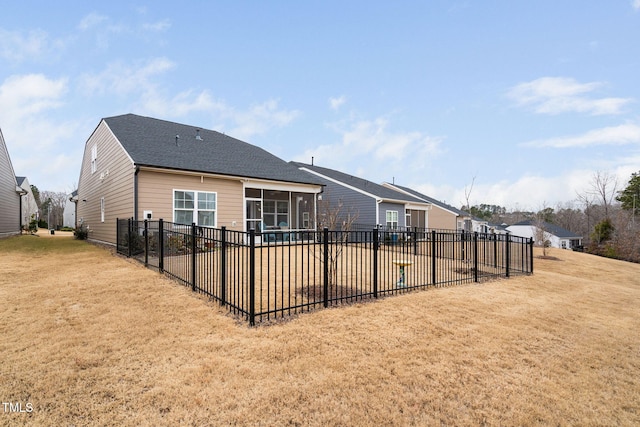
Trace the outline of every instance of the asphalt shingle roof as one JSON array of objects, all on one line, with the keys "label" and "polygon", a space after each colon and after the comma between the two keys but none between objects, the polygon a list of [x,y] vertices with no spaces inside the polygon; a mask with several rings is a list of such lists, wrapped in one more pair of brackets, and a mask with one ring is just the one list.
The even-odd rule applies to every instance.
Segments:
[{"label": "asphalt shingle roof", "polygon": [[460,216],[464,216],[468,217],[470,214],[447,204],[432,198],[428,196],[418,192],[408,187],[401,186],[399,185],[393,184],[394,186],[419,198],[428,201],[428,202],[440,207],[451,211],[455,213]]},{"label": "asphalt shingle roof", "polygon": [[[564,228],[557,225],[546,222],[543,222],[544,227],[546,232],[548,232],[558,237],[565,238],[580,238],[580,236]],[[512,225],[517,226],[536,226],[536,222],[532,220],[524,220]]]},{"label": "asphalt shingle roof", "polygon": [[130,114],[105,118],[105,122],[137,165],[198,172],[308,184],[321,184],[317,180],[285,161],[261,148],[231,137],[219,132],[198,127]]},{"label": "asphalt shingle roof", "polygon": [[372,194],[380,199],[393,200],[397,200],[416,203],[425,203],[425,201],[415,197],[400,193],[396,191],[362,178],[357,177],[335,170],[297,162],[290,162],[298,167],[303,167],[363,191]]}]

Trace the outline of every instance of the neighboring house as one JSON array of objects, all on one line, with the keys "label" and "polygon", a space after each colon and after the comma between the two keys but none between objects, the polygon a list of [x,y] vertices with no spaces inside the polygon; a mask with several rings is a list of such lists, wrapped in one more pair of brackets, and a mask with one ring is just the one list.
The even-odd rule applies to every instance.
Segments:
[{"label": "neighboring house", "polygon": [[481,220],[476,219],[475,224],[471,215],[468,213],[439,201],[416,191],[410,188],[390,183],[382,183],[383,186],[403,194],[414,197],[431,204],[431,208],[429,212],[427,227],[433,229],[458,230],[486,232],[482,226],[486,226],[486,223]]},{"label": "neighboring house", "polygon": [[509,232],[506,227],[507,227],[507,224],[488,223],[489,231],[490,233],[501,234],[508,234]]},{"label": "neighboring house", "polygon": [[514,235],[527,238],[533,238],[535,245],[542,246],[545,241],[549,241],[550,247],[568,249],[572,249],[582,245],[582,237],[574,233],[559,226],[545,222],[539,222],[532,220],[525,220],[509,226],[506,229]]},{"label": "neighboring house", "polygon": [[22,196],[21,205],[21,224],[23,228],[28,226],[32,219],[37,219],[38,213],[38,208],[36,200],[31,188],[31,185],[26,177],[16,177],[16,181],[18,186],[27,193]]},{"label": "neighboring house", "polygon": [[250,229],[261,230],[267,227],[314,228],[305,218],[315,217],[316,196],[322,191],[322,184],[292,165],[260,148],[218,132],[198,127],[130,114],[102,119],[86,142],[79,180],[78,190],[77,224],[86,227],[89,239],[110,243],[116,243],[116,218],[151,219],[219,228],[225,226],[231,230],[246,231]]},{"label": "neighboring house", "polygon": [[4,138],[0,129],[0,237],[8,236],[20,233],[22,228],[21,217],[22,217],[21,208],[22,197],[28,193],[25,190],[18,186],[15,174]]},{"label": "neighboring house", "polygon": [[316,166],[297,162],[290,162],[302,170],[321,180],[325,187],[323,198],[327,198],[330,205],[333,209],[337,208],[338,203],[342,202],[345,213],[357,215],[357,224],[369,226],[383,225],[393,229],[400,229],[408,227],[428,228],[430,204],[416,197],[400,193],[373,182],[331,169]]},{"label": "neighboring house", "polygon": [[69,196],[66,201],[63,213],[63,226],[65,227],[76,228],[76,216],[78,197],[78,191],[74,190]]}]

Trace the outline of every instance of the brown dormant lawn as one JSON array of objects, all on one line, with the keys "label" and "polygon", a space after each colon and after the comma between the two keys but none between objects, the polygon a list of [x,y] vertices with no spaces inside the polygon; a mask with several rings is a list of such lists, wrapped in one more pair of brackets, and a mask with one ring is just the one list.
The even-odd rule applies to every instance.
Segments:
[{"label": "brown dormant lawn", "polygon": [[576,425],[585,426],[640,425],[640,266],[562,250],[549,251],[556,260],[535,258],[535,275],[425,291],[302,315],[285,322],[252,328],[232,317],[222,308],[137,263],[115,256],[108,250],[66,236],[41,234],[41,236],[21,236],[0,240],[0,358],[0,425],[117,425],[121,426],[198,425]]}]

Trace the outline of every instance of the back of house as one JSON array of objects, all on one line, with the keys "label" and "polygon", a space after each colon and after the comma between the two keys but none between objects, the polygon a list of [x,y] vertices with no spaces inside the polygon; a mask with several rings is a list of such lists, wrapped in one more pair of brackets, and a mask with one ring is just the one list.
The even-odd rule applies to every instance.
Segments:
[{"label": "back of house", "polygon": [[4,138],[0,129],[0,237],[3,237],[20,233],[21,225],[21,213],[20,202],[22,190],[18,187],[15,174]]}]

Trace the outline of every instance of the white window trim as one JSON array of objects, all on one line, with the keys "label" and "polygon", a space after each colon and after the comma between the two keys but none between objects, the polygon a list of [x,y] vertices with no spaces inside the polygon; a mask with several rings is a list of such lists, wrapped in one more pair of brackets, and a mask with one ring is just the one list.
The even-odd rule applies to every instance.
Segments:
[{"label": "white window trim", "polygon": [[97,170],[97,146],[95,143],[92,147],[91,152],[91,173],[94,174]]},{"label": "white window trim", "polygon": [[105,199],[103,196],[100,200],[101,219],[101,222],[105,223]]},{"label": "white window trim", "polygon": [[[173,222],[177,224],[176,217],[175,196],[176,192],[189,192],[194,194],[194,208],[192,209],[193,213],[193,222],[200,226],[198,223],[198,193],[214,194],[215,198],[216,208],[212,210],[210,209],[203,209],[200,211],[207,212],[214,212],[214,225],[208,225],[205,227],[215,228],[217,227],[218,215],[218,206],[219,202],[218,197],[218,193],[214,191],[201,191],[189,189],[173,189],[172,194],[172,204]],[[182,210],[191,210],[189,209],[179,209]]]},{"label": "white window trim", "polygon": [[[393,224],[395,222],[395,227],[396,229],[399,225],[399,220],[398,211],[396,210],[387,210],[385,214],[386,224],[386,225],[390,227],[394,227],[393,225],[389,225],[389,223]],[[391,222],[389,219],[391,213],[391,216],[395,216],[395,221],[391,220]]]}]

